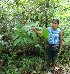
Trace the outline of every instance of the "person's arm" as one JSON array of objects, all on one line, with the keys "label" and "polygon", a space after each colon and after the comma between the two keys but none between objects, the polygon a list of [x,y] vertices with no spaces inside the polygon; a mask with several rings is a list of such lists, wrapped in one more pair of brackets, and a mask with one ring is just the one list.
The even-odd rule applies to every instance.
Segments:
[{"label": "person's arm", "polygon": [[60,42],[60,46],[59,53],[61,53],[62,43],[62,32],[61,30],[59,34]]},{"label": "person's arm", "polygon": [[42,34],[42,31],[38,31],[34,28],[36,27],[32,27],[32,31],[33,29],[35,33],[36,32],[38,34]]}]

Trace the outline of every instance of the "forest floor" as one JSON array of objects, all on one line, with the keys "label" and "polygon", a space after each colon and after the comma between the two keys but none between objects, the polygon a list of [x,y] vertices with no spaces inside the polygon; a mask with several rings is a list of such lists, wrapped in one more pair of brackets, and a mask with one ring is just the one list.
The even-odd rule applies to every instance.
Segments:
[{"label": "forest floor", "polygon": [[[46,68],[46,66],[42,67],[45,69],[41,70],[43,71],[39,73],[44,74],[70,74],[70,69],[69,65],[64,66],[60,64],[59,65],[58,69],[59,68],[58,72],[57,70],[55,71],[48,71]],[[40,74],[35,72],[37,71],[34,71],[30,74]]]}]

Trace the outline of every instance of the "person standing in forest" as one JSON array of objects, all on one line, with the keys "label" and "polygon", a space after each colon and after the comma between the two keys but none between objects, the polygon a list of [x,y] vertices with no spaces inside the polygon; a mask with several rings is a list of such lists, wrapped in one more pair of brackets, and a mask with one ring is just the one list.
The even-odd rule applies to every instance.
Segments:
[{"label": "person standing in forest", "polygon": [[[59,27],[58,29],[59,24],[59,20],[55,18],[52,20],[52,24],[51,27],[47,27],[46,29],[48,30],[49,34],[48,45],[46,49],[47,49],[47,53],[48,65],[49,68],[53,67],[54,68],[55,67],[56,59],[59,53],[60,54],[61,53],[62,43],[62,31],[61,31]],[[39,31],[34,28],[36,27],[32,27],[32,30],[38,34],[42,34],[42,31]]]}]

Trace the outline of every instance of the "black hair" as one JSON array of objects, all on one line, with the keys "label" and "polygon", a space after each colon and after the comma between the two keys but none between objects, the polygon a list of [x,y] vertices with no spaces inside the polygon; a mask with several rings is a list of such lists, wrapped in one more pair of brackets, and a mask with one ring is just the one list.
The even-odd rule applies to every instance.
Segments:
[{"label": "black hair", "polygon": [[52,22],[55,21],[59,24],[59,19],[55,18],[52,20]]}]

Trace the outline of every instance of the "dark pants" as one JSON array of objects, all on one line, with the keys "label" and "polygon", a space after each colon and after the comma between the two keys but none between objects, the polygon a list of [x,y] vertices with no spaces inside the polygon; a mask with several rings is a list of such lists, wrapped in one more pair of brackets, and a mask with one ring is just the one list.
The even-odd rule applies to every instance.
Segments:
[{"label": "dark pants", "polygon": [[50,66],[52,62],[52,66],[56,65],[55,64],[56,59],[58,54],[59,46],[59,45],[52,44],[48,44],[47,49],[47,56],[48,62],[48,66]]},{"label": "dark pants", "polygon": [[52,44],[48,44],[47,49],[47,54],[48,60],[56,60],[58,54],[59,46],[59,45]]}]

